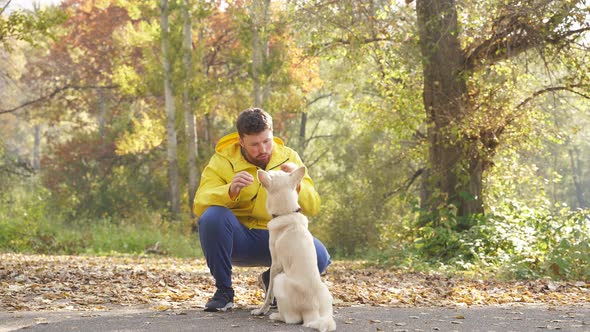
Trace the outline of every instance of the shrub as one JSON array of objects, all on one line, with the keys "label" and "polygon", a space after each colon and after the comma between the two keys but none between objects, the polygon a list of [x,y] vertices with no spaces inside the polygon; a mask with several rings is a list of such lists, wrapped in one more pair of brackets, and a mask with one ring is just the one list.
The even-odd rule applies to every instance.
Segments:
[{"label": "shrub", "polygon": [[401,252],[397,252],[394,261],[388,258],[383,259],[391,263],[404,265],[427,266],[438,265],[456,271],[487,272],[507,278],[535,278],[547,276],[559,279],[590,279],[590,210],[579,210],[573,211],[563,208],[552,211],[543,208],[531,209],[512,202],[504,212],[483,216],[476,216],[468,223],[472,225],[468,230],[459,231],[454,226],[461,221],[449,214],[446,219],[446,223],[435,226],[431,223],[421,228],[418,237]]}]

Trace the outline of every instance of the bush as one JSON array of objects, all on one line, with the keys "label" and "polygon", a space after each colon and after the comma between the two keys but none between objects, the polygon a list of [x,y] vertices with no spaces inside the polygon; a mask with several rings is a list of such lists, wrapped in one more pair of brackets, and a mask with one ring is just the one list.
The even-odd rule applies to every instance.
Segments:
[{"label": "bush", "polygon": [[113,138],[108,135],[104,138],[96,134],[79,134],[68,141],[51,146],[51,152],[43,160],[44,167],[40,177],[44,185],[51,193],[48,202],[55,212],[72,221],[89,220],[106,218],[131,219],[139,210],[166,210],[168,201],[166,178],[161,171],[162,155],[158,149],[146,154],[134,155],[118,155]]},{"label": "bush", "polygon": [[510,279],[535,278],[547,276],[558,279],[579,279],[586,280],[590,278],[590,210],[569,211],[566,207],[552,211],[542,208],[532,209],[512,203],[505,212],[482,216],[476,216],[467,222],[472,225],[467,231],[459,231],[454,226],[460,223],[464,225],[467,221],[461,221],[449,214],[444,222],[435,226],[431,223],[419,229],[419,236],[402,251],[398,249],[393,256],[390,251],[382,260],[387,263],[413,267],[430,268],[434,265],[446,270],[459,271],[483,274],[488,273]]}]

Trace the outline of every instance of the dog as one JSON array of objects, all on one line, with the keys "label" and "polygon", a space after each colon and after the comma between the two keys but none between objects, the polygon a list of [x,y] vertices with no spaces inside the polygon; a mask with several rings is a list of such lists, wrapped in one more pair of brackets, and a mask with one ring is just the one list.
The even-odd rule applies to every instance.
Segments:
[{"label": "dog", "polygon": [[297,188],[305,174],[305,167],[301,167],[290,173],[280,171],[268,171],[258,170],[257,175],[258,179],[267,192],[266,208],[273,218],[268,224],[269,234],[269,244],[272,262],[270,269],[270,280],[264,303],[260,308],[252,311],[252,315],[263,315],[267,313],[274,296],[276,298],[278,312],[270,315],[270,319],[284,322],[288,324],[302,324],[306,327],[310,327],[322,332],[336,330],[336,324],[333,317],[333,300],[328,288],[321,278],[317,265],[317,258],[312,236],[308,229],[308,218],[302,214],[298,202]]}]

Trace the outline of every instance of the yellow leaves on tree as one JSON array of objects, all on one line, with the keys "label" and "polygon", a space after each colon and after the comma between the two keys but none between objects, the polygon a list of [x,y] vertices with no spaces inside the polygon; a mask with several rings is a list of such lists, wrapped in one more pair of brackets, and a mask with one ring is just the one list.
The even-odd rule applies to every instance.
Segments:
[{"label": "yellow leaves on tree", "polygon": [[119,155],[145,153],[161,145],[165,136],[165,128],[161,119],[151,117],[149,112],[141,111],[149,106],[140,101],[134,107],[138,108],[137,117],[131,119],[133,129],[117,139],[116,144],[116,153]]},{"label": "yellow leaves on tree", "polygon": [[319,58],[309,55],[304,54],[303,50],[295,45],[292,40],[285,40],[286,45],[289,50],[291,58],[288,68],[289,75],[305,95],[309,94],[319,89],[323,86],[323,81],[320,76],[319,63]]}]

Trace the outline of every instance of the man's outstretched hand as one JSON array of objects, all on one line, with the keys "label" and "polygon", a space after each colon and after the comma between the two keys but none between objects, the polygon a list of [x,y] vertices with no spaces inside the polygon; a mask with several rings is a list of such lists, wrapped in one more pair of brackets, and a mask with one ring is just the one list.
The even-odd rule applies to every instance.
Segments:
[{"label": "man's outstretched hand", "polygon": [[232,180],[229,190],[229,195],[232,200],[236,200],[235,199],[243,188],[253,183],[254,179],[252,175],[245,171],[241,171],[236,174]]},{"label": "man's outstretched hand", "polygon": [[283,164],[280,167],[281,170],[285,172],[290,173],[299,167],[294,163],[290,162],[288,162]]},{"label": "man's outstretched hand", "polygon": [[[280,168],[283,171],[289,173],[293,172],[296,169],[300,167],[294,163],[290,162],[288,162],[281,165]],[[297,188],[296,189],[298,193],[300,192],[301,188],[301,184],[298,184]]]}]

